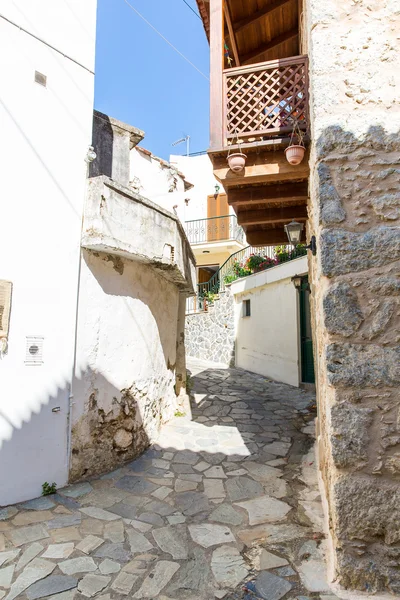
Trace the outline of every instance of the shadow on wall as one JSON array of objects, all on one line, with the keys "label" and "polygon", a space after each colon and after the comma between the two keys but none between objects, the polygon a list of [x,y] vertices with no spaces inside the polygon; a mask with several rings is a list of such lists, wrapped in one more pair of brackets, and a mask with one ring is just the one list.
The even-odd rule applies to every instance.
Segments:
[{"label": "shadow on wall", "polygon": [[[134,327],[140,334],[140,338],[147,351],[147,358],[151,363],[153,368],[157,367],[155,360],[155,344],[162,347],[166,369],[174,369],[175,365],[176,343],[176,324],[178,313],[178,291],[175,285],[171,283],[149,265],[134,262],[116,255],[95,252],[83,249],[82,254],[83,261],[106,296],[120,297],[125,307],[125,312],[132,321]],[[96,307],[102,312],[99,327],[107,325],[107,330],[113,335],[111,326],[117,316],[112,304],[108,304],[107,297],[100,298],[96,301],[101,304]],[[158,339],[151,339],[151,332],[146,330],[143,315],[139,310],[135,310],[135,299],[148,308],[158,331]],[[84,278],[82,294],[84,296],[87,282]],[[133,348],[137,343],[137,339],[132,339]],[[123,327],[123,323],[116,321],[116,325]],[[125,324],[129,328],[129,321]],[[118,332],[114,331],[116,337]]]}]

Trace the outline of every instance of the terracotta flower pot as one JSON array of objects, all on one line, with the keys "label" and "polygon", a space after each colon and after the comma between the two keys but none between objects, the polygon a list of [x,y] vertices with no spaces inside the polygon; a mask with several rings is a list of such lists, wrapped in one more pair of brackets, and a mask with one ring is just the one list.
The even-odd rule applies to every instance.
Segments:
[{"label": "terracotta flower pot", "polygon": [[305,152],[305,148],[303,146],[297,145],[290,145],[292,146],[288,146],[285,150],[285,153],[287,161],[292,165],[297,165],[301,163],[304,157]]},{"label": "terracotta flower pot", "polygon": [[242,153],[235,153],[230,155],[229,155],[227,159],[229,167],[233,172],[238,172],[242,171],[245,166],[246,160],[246,155]]}]

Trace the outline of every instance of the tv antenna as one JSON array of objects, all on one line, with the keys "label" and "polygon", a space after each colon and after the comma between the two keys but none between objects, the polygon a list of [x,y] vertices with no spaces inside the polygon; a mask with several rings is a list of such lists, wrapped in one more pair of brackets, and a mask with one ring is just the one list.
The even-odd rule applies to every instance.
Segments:
[{"label": "tv antenna", "polygon": [[190,136],[188,135],[184,136],[186,137],[181,138],[173,143],[172,144],[173,147],[185,142],[186,142],[186,156],[189,156],[190,142]]}]

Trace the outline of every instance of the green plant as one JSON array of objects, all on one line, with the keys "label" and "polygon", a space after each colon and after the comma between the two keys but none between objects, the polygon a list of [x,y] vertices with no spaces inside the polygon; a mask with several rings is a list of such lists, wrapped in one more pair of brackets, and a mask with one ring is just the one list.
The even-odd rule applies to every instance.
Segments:
[{"label": "green plant", "polygon": [[253,272],[258,269],[261,264],[265,261],[265,257],[264,257],[260,255],[250,255],[250,256],[247,260],[246,265],[247,269],[251,270]]},{"label": "green plant", "polygon": [[57,491],[57,485],[54,481],[51,485],[47,482],[46,482],[42,484],[42,495],[45,496],[55,494]]},{"label": "green plant", "polygon": [[215,297],[215,293],[211,292],[212,291],[208,291],[204,293],[203,298],[207,300],[209,304],[213,304],[214,302]]},{"label": "green plant", "polygon": [[186,413],[183,412],[178,409],[177,409],[174,414],[175,417],[182,417],[186,416]]},{"label": "green plant", "polygon": [[231,283],[239,278],[238,277],[236,274],[229,274],[224,276],[224,283],[227,284]]}]

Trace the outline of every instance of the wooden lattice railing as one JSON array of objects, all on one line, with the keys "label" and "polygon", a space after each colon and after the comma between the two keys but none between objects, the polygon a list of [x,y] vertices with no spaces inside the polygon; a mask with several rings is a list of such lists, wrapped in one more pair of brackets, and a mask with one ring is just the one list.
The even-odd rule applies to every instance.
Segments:
[{"label": "wooden lattice railing", "polygon": [[302,129],[306,129],[308,121],[308,59],[305,55],[224,70],[225,126],[225,133],[227,145],[233,143],[236,138],[250,142],[291,132],[295,123]]}]

